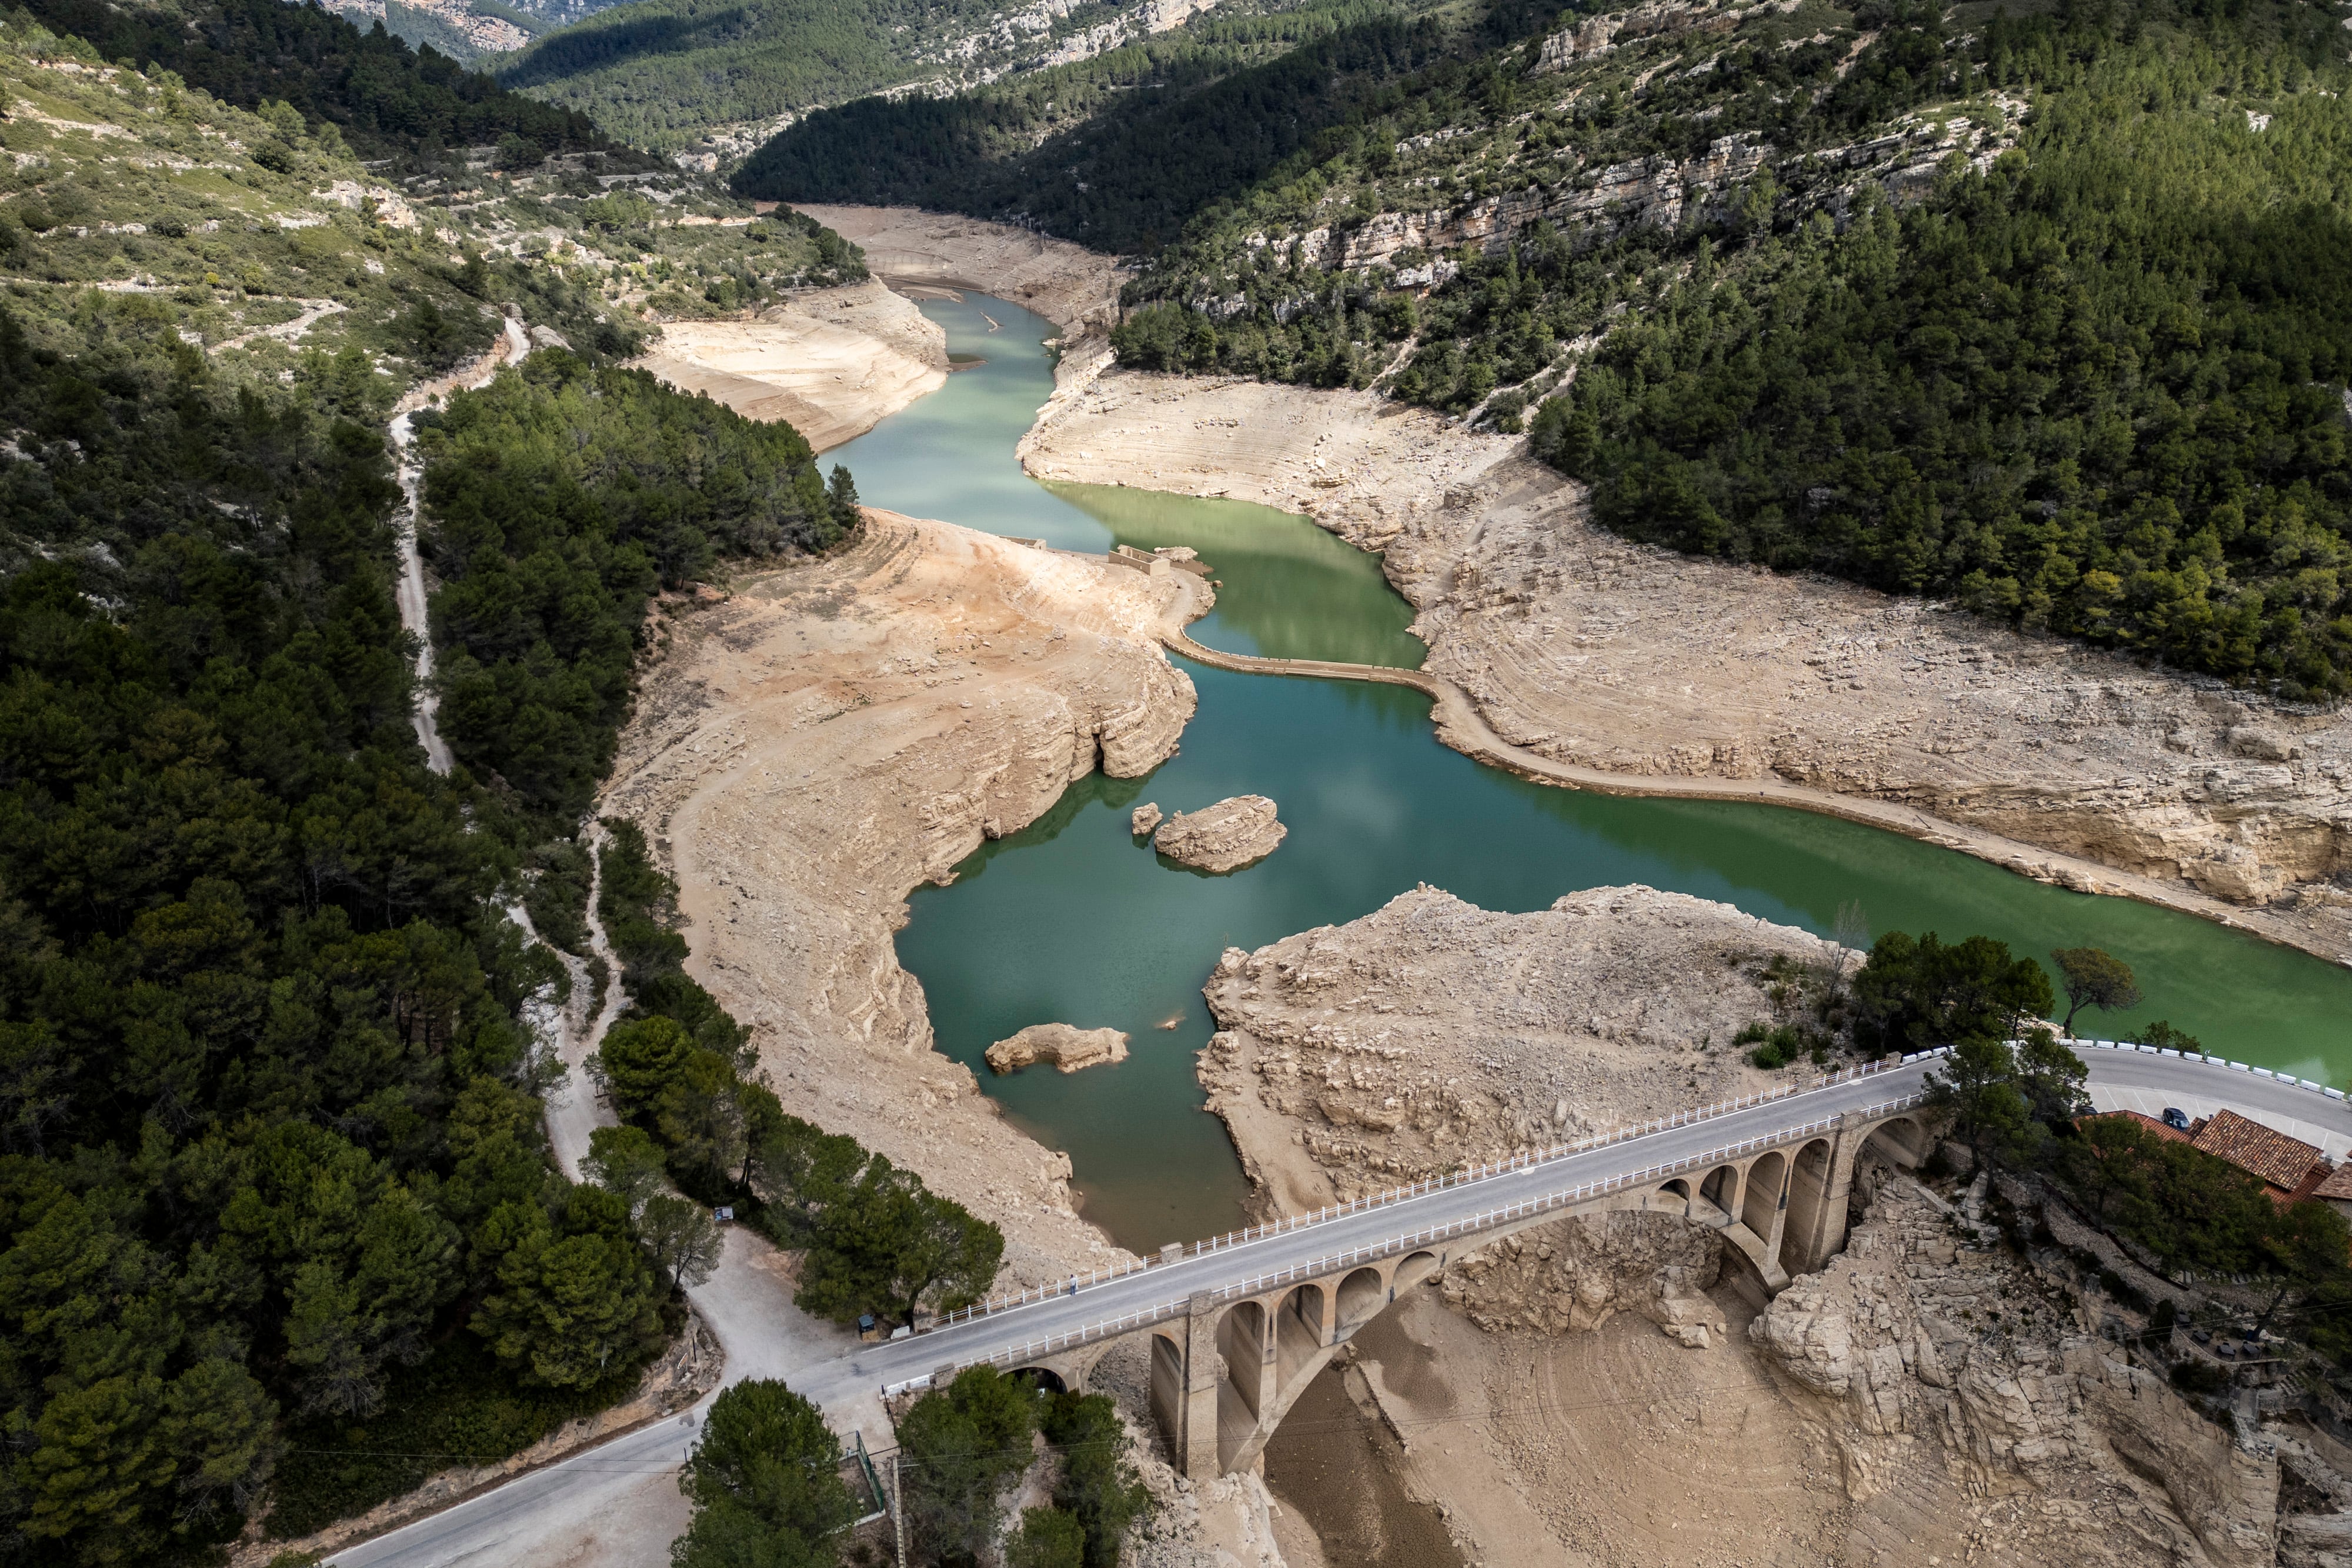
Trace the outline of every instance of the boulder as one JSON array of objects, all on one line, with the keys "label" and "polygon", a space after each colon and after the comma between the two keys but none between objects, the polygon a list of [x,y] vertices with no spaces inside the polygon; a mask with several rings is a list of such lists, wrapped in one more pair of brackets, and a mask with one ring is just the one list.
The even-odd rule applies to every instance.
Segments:
[{"label": "boulder", "polygon": [[992,1071],[1003,1075],[1039,1061],[1049,1062],[1065,1074],[1095,1065],[1122,1061],[1129,1056],[1129,1035],[1114,1028],[1081,1029],[1059,1022],[1029,1026],[989,1047],[983,1056]]},{"label": "boulder", "polygon": [[1130,832],[1139,837],[1152,834],[1163,819],[1163,815],[1156,803],[1148,802],[1134,808],[1130,816]]},{"label": "boulder", "polygon": [[1174,814],[1158,827],[1153,840],[1156,850],[1182,864],[1214,873],[1229,872],[1256,862],[1273,852],[1286,837],[1287,828],[1277,820],[1276,802],[1255,795],[1230,797],[1197,812]]}]

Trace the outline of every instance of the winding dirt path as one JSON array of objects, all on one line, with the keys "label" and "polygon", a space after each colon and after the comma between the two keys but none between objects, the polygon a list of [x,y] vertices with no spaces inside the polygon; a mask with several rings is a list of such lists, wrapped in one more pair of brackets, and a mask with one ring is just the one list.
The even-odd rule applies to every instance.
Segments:
[{"label": "winding dirt path", "polygon": [[475,390],[488,384],[501,366],[518,363],[530,353],[530,343],[519,321],[506,318],[500,346],[449,377],[420,384],[400,401],[389,432],[397,458],[397,476],[405,501],[397,536],[401,570],[395,595],[404,629],[417,638],[415,729],[432,771],[446,776],[455,762],[437,728],[437,695],[430,689],[434,660],[429,627],[427,597],[418,545],[422,464],[414,456],[413,414],[451,390]]}]

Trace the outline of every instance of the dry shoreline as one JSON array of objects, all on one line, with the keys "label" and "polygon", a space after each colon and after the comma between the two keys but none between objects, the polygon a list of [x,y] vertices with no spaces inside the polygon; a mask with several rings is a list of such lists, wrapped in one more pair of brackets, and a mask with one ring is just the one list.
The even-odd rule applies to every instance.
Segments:
[{"label": "dry shoreline", "polygon": [[943,385],[949,373],[944,331],[922,316],[913,302],[874,279],[865,283],[801,294],[750,321],[668,322],[649,352],[634,363],[682,392],[706,394],[749,418],[788,421],[821,453],[841,445]]},{"label": "dry shoreline", "polygon": [[1009,1277],[1026,1282],[1123,1255],[1072,1207],[1067,1155],[1046,1150],[1003,1121],[964,1067],[936,1054],[921,986],[898,964],[893,936],[908,913],[903,896],[922,880],[942,880],[982,840],[1026,826],[1088,771],[1139,774],[1169,755],[1194,706],[1191,683],[1160,650],[1155,633],[1169,582],[952,526],[868,510],[864,537],[837,557],[745,577],[724,602],[678,616],[648,668],[602,808],[637,820],[678,888],[691,973],[754,1033],[761,1067],[792,1110],[907,1165],[1005,1231]]},{"label": "dry shoreline", "polygon": [[1440,720],[1446,743],[1543,782],[1628,794],[1758,800],[1843,816],[1976,856],[2042,881],[2165,905],[2352,965],[2352,710],[2313,712],[2054,639],[2028,637],[1934,605],[1810,576],[1780,576],[1625,542],[1588,521],[1581,488],[1532,461],[1519,438],[1468,432],[1440,417],[1363,394],[1111,371],[1101,335],[1116,314],[1116,262],[1024,231],[903,209],[824,207],[816,216],[866,247],[877,272],[1000,292],[1058,321],[1070,339],[1054,394],[1018,451],[1037,477],[1234,497],[1304,513],[1361,548],[1379,552],[1432,650],[1423,670],[1454,695]]}]

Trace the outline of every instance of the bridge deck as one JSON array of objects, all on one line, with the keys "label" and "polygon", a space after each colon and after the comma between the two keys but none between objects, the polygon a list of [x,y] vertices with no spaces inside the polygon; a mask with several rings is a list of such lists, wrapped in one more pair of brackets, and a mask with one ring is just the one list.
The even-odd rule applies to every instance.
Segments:
[{"label": "bridge deck", "polygon": [[[879,1388],[920,1378],[943,1366],[1024,1354],[1025,1349],[1156,1311],[1181,1312],[1193,1293],[1249,1294],[1253,1280],[1347,1267],[1334,1259],[1393,1253],[1404,1238],[1474,1226],[1484,1216],[1605,1184],[1667,1179],[1660,1168],[1708,1160],[1729,1148],[1795,1142],[1802,1129],[1916,1095],[1934,1060],[1923,1060],[1669,1127],[1209,1250],[897,1342],[860,1346],[851,1353],[786,1373],[786,1381],[846,1426],[872,1409]],[[667,1420],[521,1477],[441,1512],[332,1555],[345,1568],[453,1563],[534,1511],[579,1506],[620,1479],[673,1469],[695,1433]],[[2323,1131],[2340,1147],[2352,1146],[2352,1103],[2313,1087],[2217,1062],[2125,1049],[2084,1049],[2092,1097],[2102,1103],[2221,1104],[2307,1140]]]}]

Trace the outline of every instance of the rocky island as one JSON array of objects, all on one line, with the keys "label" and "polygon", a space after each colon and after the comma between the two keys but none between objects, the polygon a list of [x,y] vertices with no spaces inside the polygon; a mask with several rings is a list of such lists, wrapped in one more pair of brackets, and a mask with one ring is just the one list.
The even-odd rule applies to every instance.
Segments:
[{"label": "rocky island", "polygon": [[[1254,864],[1270,855],[1287,837],[1287,828],[1278,821],[1276,802],[1259,795],[1230,797],[1197,812],[1175,814],[1158,825],[1152,844],[1160,854],[1186,866],[1219,875]],[[1140,826],[1146,807],[1136,812],[1134,820]]]},{"label": "rocky island", "polygon": [[1047,1062],[1066,1075],[1095,1065],[1121,1062],[1129,1057],[1128,1034],[1113,1028],[1081,1029],[1061,1022],[1030,1026],[990,1046],[983,1055],[992,1071],[1003,1075],[1041,1061]]}]

